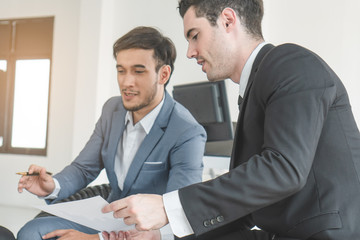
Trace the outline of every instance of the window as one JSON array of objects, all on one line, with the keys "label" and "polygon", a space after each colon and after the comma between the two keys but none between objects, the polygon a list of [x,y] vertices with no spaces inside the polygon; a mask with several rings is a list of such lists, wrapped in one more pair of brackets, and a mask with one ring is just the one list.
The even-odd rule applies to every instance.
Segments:
[{"label": "window", "polygon": [[47,18],[16,19],[8,20],[0,20],[0,153],[28,154],[35,155],[46,155],[47,145],[47,138],[50,80],[52,53],[53,29],[54,17]]}]

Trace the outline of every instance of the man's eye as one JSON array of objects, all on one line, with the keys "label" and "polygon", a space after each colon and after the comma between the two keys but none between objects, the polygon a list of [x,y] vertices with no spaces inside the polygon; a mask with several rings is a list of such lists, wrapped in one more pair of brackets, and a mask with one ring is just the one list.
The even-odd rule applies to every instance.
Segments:
[{"label": "man's eye", "polygon": [[198,34],[195,34],[192,38],[193,40],[197,40],[198,36]]},{"label": "man's eye", "polygon": [[134,72],[137,74],[141,74],[145,72],[145,71],[138,70]]}]

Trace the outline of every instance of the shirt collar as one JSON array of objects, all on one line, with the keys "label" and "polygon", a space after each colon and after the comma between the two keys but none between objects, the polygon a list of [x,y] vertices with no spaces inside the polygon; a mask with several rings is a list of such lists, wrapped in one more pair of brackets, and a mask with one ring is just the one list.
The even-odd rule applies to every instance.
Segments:
[{"label": "shirt collar", "polygon": [[243,97],[245,92],[246,87],[249,79],[253,63],[254,63],[256,57],[262,48],[264,46],[268,43],[265,42],[262,42],[255,48],[246,62],[241,74],[239,86],[239,95]]},{"label": "shirt collar", "polygon": [[[147,134],[149,133],[160,111],[164,103],[165,95],[164,93],[164,95],[161,102],[151,111],[139,121],[136,125],[138,124],[142,126],[146,133]],[[127,111],[125,118],[125,126],[128,122],[129,123],[133,125],[133,120],[132,115],[130,111]]]}]

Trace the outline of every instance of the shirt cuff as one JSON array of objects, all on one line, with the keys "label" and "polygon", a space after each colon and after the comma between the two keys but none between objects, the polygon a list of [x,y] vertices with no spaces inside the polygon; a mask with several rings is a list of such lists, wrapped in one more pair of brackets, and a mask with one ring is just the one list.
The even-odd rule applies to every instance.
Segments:
[{"label": "shirt cuff", "polygon": [[165,225],[164,227],[160,228],[161,240],[174,240],[174,236],[170,226],[169,224]]},{"label": "shirt cuff", "polygon": [[99,239],[100,240],[104,240],[103,235],[102,237],[102,232],[100,232],[98,233]]},{"label": "shirt cuff", "polygon": [[177,191],[170,192],[163,195],[163,201],[165,209],[172,231],[176,236],[180,238],[183,237],[190,235],[194,233],[186,216],[181,204],[178,193],[178,189]]},{"label": "shirt cuff", "polygon": [[60,185],[57,179],[55,178],[53,178],[55,185],[55,187],[52,193],[44,197],[37,197],[40,199],[50,200],[55,199],[57,198],[59,193],[61,189]]}]

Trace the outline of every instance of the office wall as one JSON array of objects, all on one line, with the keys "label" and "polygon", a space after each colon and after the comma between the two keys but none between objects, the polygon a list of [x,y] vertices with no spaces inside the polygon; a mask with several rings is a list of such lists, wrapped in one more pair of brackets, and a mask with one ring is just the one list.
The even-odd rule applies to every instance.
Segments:
[{"label": "office wall", "polygon": [[[198,81],[206,81],[206,77],[194,60],[188,60],[185,55],[187,47],[183,34],[182,20],[177,13],[177,0],[19,0],[0,0],[0,19],[45,16],[55,16],[55,24],[49,124],[48,155],[44,157],[0,154],[0,162],[3,172],[0,177],[0,205],[28,206],[42,202],[28,193],[19,195],[16,190],[18,178],[14,173],[20,170],[24,170],[32,163],[42,165],[54,172],[59,171],[77,155],[89,137],[101,110],[102,105],[108,97],[119,94],[116,81],[115,62],[112,56],[112,45],[115,40],[132,28],[139,25],[155,26],[172,39],[177,47],[178,55],[175,65],[175,72],[167,89],[171,93],[173,85]],[[265,39],[273,43],[294,42],[302,44],[321,55],[334,69],[343,80],[349,92],[357,122],[360,123],[360,95],[356,93],[360,86],[359,81],[360,51],[359,46],[360,38],[359,17],[360,3],[356,0],[346,0],[346,3],[333,0],[265,0],[265,16],[263,26]],[[236,121],[237,111],[236,103],[238,86],[228,81],[228,88],[232,119]]]},{"label": "office wall", "polygon": [[342,80],[349,94],[350,100],[357,123],[360,124],[360,94],[358,93],[360,89],[360,28],[360,1],[356,0],[347,0],[343,1],[331,0],[264,0],[265,6],[265,14],[263,24],[264,35],[266,40],[275,44],[280,44],[286,42],[291,42],[300,44],[312,50],[322,57],[332,68]]},{"label": "office wall", "polygon": [[31,163],[45,166],[50,170],[55,172],[63,168],[64,163],[69,162],[72,157],[71,152],[73,141],[74,119],[74,107],[77,77],[78,61],[78,39],[79,25],[80,1],[68,0],[55,0],[51,1],[43,0],[18,0],[14,1],[4,0],[0,0],[0,19],[25,18],[48,16],[55,16],[54,27],[53,56],[50,101],[48,140],[48,155],[45,157],[20,155],[6,154],[0,154],[0,164],[2,171],[0,178],[0,190],[1,194],[0,205],[11,205],[28,206],[32,204],[40,203],[40,200],[27,193],[21,194],[17,194],[17,184],[19,177],[14,172],[26,170]]}]

